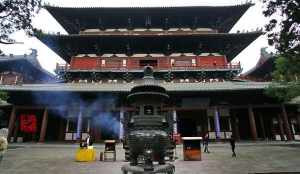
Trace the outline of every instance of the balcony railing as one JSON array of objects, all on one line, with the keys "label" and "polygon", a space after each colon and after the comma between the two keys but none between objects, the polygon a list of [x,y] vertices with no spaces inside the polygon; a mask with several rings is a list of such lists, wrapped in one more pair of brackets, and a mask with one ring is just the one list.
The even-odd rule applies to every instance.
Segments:
[{"label": "balcony railing", "polygon": [[[182,66],[174,65],[173,66],[167,65],[163,65],[153,66],[154,71],[186,71],[207,70],[240,70],[241,68],[240,63],[228,63],[230,64],[222,65],[191,65],[187,66],[187,65]],[[73,67],[67,64],[57,64],[56,69],[58,71],[67,71],[72,70],[76,71],[77,70],[82,71],[86,70],[87,71],[125,71],[123,72],[130,71],[139,71],[144,69],[144,66],[136,66],[130,65],[132,66],[114,65],[113,66],[107,65],[97,66],[92,68],[82,67]]]}]

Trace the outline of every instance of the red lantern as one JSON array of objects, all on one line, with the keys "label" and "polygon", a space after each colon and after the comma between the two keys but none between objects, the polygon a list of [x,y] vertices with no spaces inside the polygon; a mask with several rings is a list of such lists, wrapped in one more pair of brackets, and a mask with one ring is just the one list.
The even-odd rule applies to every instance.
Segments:
[{"label": "red lantern", "polygon": [[29,133],[35,133],[37,130],[37,120],[35,115],[31,114],[22,114],[20,117],[20,127],[22,132]]}]

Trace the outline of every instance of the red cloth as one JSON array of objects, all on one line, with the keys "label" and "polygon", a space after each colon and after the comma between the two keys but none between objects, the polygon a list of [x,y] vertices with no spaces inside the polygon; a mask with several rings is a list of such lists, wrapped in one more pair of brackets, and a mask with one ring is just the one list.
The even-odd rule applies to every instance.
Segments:
[{"label": "red cloth", "polygon": [[37,120],[35,115],[31,114],[22,114],[20,117],[20,128],[22,132],[29,133],[35,133],[37,130]]}]

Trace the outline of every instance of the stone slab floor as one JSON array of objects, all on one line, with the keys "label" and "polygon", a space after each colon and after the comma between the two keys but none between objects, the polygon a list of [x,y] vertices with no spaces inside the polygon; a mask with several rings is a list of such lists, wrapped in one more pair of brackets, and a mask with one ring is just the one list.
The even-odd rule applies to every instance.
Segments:
[{"label": "stone slab floor", "polygon": [[[285,143],[263,142],[258,143],[237,143],[237,157],[232,159],[230,148],[228,143],[209,144],[211,153],[207,154],[203,154],[203,161],[193,161],[191,162],[182,160],[182,146],[177,146],[177,153],[178,159],[173,163],[176,167],[175,174],[221,174],[225,173],[232,174],[274,172],[300,172],[300,143],[296,142]],[[117,162],[103,162],[99,161],[88,163],[79,163],[74,161],[74,157],[77,145],[65,144],[11,144],[9,149],[5,154],[3,160],[0,164],[0,174],[121,174],[120,166],[126,163],[123,162],[124,156],[124,152],[121,145],[117,145]],[[104,150],[103,145],[96,145],[98,156],[99,160],[99,152]]]}]

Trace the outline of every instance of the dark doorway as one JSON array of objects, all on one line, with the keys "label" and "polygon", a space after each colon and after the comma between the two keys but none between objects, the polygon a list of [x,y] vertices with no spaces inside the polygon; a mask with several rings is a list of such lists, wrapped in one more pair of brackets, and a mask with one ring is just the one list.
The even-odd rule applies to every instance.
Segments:
[{"label": "dark doorway", "polygon": [[5,109],[1,108],[0,113],[0,129],[3,128],[7,128],[8,126],[9,119],[10,115],[9,116],[10,110],[11,109]]},{"label": "dark doorway", "polygon": [[181,134],[181,136],[185,137],[188,136],[195,136],[197,135],[196,126],[197,126],[195,121],[193,119],[189,118],[181,118],[179,124],[179,129],[181,130],[179,130]]},{"label": "dark doorway", "polygon": [[240,139],[245,140],[249,140],[251,139],[251,135],[249,119],[248,110],[246,109],[239,109],[236,116],[238,119],[238,125],[239,129]]},{"label": "dark doorway", "polygon": [[207,130],[207,120],[206,111],[204,110],[194,110],[192,111],[179,111],[177,112],[178,118],[178,124],[179,132],[183,137],[198,136],[202,136]]},{"label": "dark doorway", "polygon": [[65,119],[60,116],[53,110],[49,110],[48,113],[48,119],[46,135],[46,141],[58,141],[63,139],[62,134],[64,134],[65,128],[64,130],[65,121],[66,123]]}]

